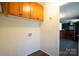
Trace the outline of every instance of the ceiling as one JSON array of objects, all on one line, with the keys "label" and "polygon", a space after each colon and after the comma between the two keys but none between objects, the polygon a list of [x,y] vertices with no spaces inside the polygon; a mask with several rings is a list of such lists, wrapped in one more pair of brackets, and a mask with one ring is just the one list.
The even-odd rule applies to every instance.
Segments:
[{"label": "ceiling", "polygon": [[59,17],[61,17],[60,20],[63,24],[63,22],[68,22],[72,20],[78,20],[79,22],[79,2],[69,2],[61,6],[60,7],[60,15],[63,15]]}]

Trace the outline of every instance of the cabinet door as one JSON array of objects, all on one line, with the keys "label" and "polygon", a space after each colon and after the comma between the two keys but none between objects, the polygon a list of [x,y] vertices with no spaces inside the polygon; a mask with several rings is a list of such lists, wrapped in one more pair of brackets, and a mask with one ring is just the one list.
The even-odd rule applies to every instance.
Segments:
[{"label": "cabinet door", "polygon": [[19,2],[20,6],[19,12],[19,16],[22,16],[23,14],[23,2]]},{"label": "cabinet door", "polygon": [[31,4],[31,18],[35,20],[37,20],[37,11],[38,9],[37,10],[37,6],[38,8],[37,3],[33,2]]},{"label": "cabinet door", "polygon": [[32,18],[30,17],[31,15],[31,2],[23,2],[23,9],[22,13],[23,15],[22,16],[26,18]]},{"label": "cabinet door", "polygon": [[31,18],[34,19],[38,20],[43,21],[43,15],[44,17],[43,12],[43,6],[42,6],[39,4],[35,2],[32,2],[31,5]]},{"label": "cabinet door", "polygon": [[20,12],[19,8],[20,8],[19,2],[9,2],[8,5],[8,14],[19,16],[19,10]]},{"label": "cabinet door", "polygon": [[8,3],[6,2],[1,2],[1,13],[8,14]]},{"label": "cabinet door", "polygon": [[43,6],[39,5],[38,4],[37,10],[38,8],[37,13],[37,19],[41,21],[43,21],[44,13],[44,11]]}]

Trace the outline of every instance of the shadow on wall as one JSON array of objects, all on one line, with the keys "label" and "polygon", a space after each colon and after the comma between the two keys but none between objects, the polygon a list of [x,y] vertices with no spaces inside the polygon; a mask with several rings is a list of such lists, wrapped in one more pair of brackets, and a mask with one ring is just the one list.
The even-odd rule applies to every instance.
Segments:
[{"label": "shadow on wall", "polygon": [[41,22],[37,20],[24,18],[23,17],[19,17],[15,16],[7,15],[0,14],[0,27],[40,27],[42,22]]}]

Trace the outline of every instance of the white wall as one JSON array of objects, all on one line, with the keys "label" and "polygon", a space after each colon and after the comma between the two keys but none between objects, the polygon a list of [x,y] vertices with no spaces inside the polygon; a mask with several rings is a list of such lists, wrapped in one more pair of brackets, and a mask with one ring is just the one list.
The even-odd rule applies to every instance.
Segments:
[{"label": "white wall", "polygon": [[[52,3],[46,4],[44,7],[44,21],[41,25],[38,21],[26,20],[26,19],[21,17],[11,16],[10,15],[8,16],[5,15],[5,18],[4,15],[0,15],[0,55],[27,55],[40,49],[46,52],[50,55],[59,55],[59,31],[58,33],[59,29],[59,20],[58,15],[59,17],[58,12],[59,14],[58,9],[59,8],[55,5],[57,4]],[[32,36],[30,37],[28,37],[28,33],[32,33]]]},{"label": "white wall", "polygon": [[46,52],[50,55],[55,56],[59,55],[59,11],[57,5],[53,3],[50,3],[44,6],[44,21],[41,27],[41,42],[40,40],[41,44],[41,50],[45,51]]},{"label": "white wall", "polygon": [[[5,55],[5,56],[9,55],[10,57],[10,55],[14,56],[15,54],[15,56],[19,55],[23,56],[21,55],[27,55],[32,53],[40,49],[40,23],[37,21],[24,20],[24,18],[20,17],[12,16],[8,15],[10,16],[3,15],[0,15],[0,55]],[[28,33],[32,33],[32,36],[30,37],[29,38]]]}]

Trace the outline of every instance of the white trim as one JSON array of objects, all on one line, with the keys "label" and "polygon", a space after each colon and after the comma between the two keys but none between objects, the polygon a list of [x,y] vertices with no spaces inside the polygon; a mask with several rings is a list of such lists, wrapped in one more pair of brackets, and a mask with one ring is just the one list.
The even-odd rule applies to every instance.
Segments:
[{"label": "white trim", "polygon": [[44,50],[40,50],[42,51],[49,55],[50,56],[54,56]]}]

